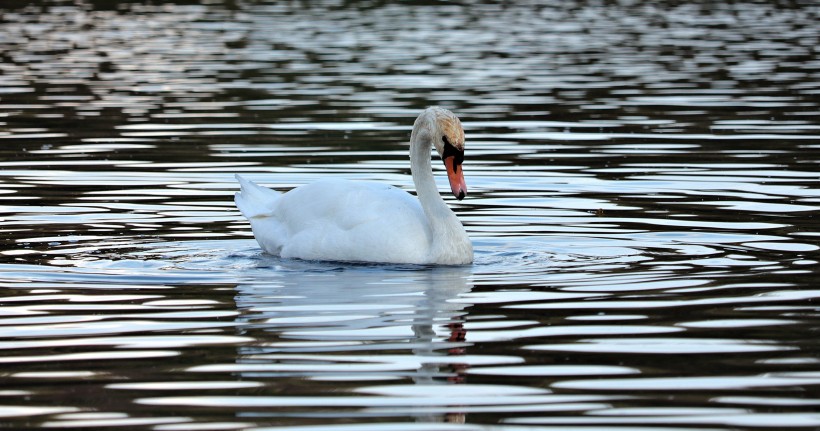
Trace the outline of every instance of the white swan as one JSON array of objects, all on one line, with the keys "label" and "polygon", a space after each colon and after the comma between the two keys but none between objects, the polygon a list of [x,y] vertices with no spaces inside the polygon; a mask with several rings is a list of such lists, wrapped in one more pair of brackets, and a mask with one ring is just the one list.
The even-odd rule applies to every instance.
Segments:
[{"label": "white swan", "polygon": [[242,190],[235,197],[235,203],[245,217],[250,221],[255,238],[265,252],[283,257],[317,260],[456,265],[472,263],[473,259],[472,244],[460,221],[444,202],[437,189],[431,167],[431,146],[435,147],[444,162],[453,194],[460,200],[466,195],[466,186],[461,168],[464,152],[464,133],[459,119],[449,110],[431,106],[423,111],[415,121],[410,140],[410,161],[412,176],[418,198],[389,185],[333,179],[326,179],[282,193],[260,186],[237,175]]}]

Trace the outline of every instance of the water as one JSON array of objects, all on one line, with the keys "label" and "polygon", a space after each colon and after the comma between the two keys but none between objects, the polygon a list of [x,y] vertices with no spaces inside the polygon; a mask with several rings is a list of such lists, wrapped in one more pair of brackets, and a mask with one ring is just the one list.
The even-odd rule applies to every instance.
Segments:
[{"label": "water", "polygon": [[[817,429],[820,425],[820,357],[817,344],[820,126],[819,7],[813,2],[596,2],[420,4],[183,1],[159,4],[44,1],[0,6],[0,286],[0,426],[10,428],[193,430],[250,429],[344,430],[725,429]],[[284,260],[261,254],[232,200],[235,172],[282,190],[328,176],[382,181],[411,190],[406,151],[410,125],[420,109],[435,103],[458,112],[467,129],[467,200],[448,200],[475,241],[476,263],[466,267],[383,266]]]}]

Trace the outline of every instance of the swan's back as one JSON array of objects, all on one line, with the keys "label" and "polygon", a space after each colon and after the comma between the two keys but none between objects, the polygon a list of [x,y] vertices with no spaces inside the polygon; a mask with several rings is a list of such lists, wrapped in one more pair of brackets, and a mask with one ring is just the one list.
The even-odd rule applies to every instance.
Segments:
[{"label": "swan's back", "polygon": [[326,179],[294,189],[283,194],[270,190],[238,177],[242,190],[236,196],[236,204],[245,216],[250,220],[254,235],[262,248],[268,252],[282,257],[315,260],[361,261],[408,263],[429,263],[430,257],[431,231],[419,201],[404,191],[382,184],[331,179]]}]

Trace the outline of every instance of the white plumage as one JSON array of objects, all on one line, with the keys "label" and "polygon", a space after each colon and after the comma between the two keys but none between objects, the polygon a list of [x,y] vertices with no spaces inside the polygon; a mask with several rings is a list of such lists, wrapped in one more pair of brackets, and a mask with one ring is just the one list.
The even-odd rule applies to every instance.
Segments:
[{"label": "white plumage", "polygon": [[441,198],[436,188],[430,164],[430,149],[433,145],[445,160],[453,193],[460,199],[467,193],[460,167],[464,145],[463,130],[457,118],[448,111],[436,107],[425,110],[416,120],[411,138],[411,170],[419,199],[393,186],[371,182],[325,179],[282,193],[258,185],[237,175],[242,190],[235,197],[236,205],[250,222],[256,239],[266,252],[283,257],[316,260],[436,264],[465,264],[473,261],[472,245],[462,225]]}]

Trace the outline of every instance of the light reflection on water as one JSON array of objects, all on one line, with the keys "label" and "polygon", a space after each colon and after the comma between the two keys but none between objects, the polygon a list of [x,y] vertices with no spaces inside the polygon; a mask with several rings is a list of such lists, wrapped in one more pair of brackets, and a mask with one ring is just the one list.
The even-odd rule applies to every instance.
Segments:
[{"label": "light reflection on water", "polygon": [[[0,423],[18,428],[445,430],[606,428],[677,429],[818,428],[817,290],[818,116],[817,5],[576,3],[438,5],[224,4],[154,5],[43,2],[0,9],[0,144],[0,380]],[[427,104],[446,104],[462,117],[468,136],[467,175],[471,196],[460,202],[448,199],[474,239],[477,262],[469,267],[379,266],[290,261],[262,255],[232,202],[235,172],[282,190],[327,176],[383,181],[411,190],[405,145],[413,117]]]}]

